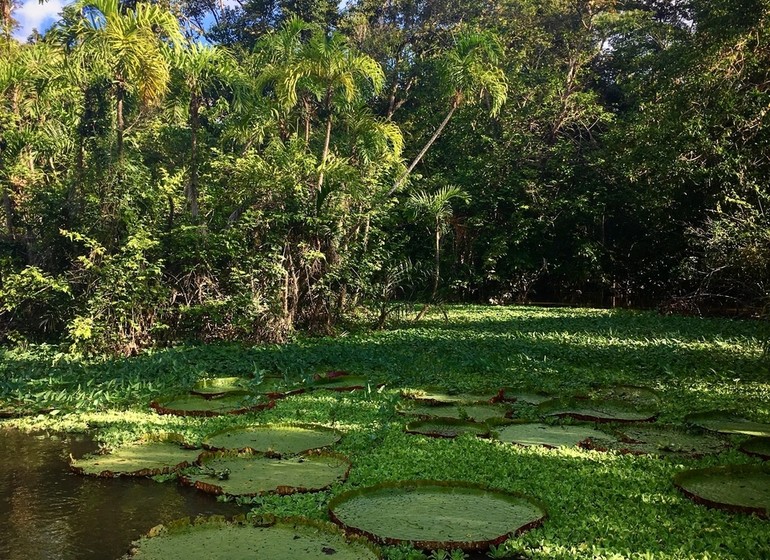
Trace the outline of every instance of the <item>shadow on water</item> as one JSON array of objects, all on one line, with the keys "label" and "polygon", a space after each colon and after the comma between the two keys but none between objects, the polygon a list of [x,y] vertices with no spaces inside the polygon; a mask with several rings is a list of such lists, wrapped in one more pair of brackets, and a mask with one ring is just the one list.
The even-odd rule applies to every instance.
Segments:
[{"label": "shadow on water", "polygon": [[127,552],[131,542],[157,524],[188,516],[219,514],[229,517],[245,511],[234,504],[218,502],[211,497],[191,489],[182,488],[171,482],[161,484],[148,479],[97,479],[70,474],[66,458],[71,453],[76,456],[96,450],[96,444],[82,435],[45,436],[27,434],[13,430],[0,429],[0,558],[8,560],[106,560],[118,558]]}]

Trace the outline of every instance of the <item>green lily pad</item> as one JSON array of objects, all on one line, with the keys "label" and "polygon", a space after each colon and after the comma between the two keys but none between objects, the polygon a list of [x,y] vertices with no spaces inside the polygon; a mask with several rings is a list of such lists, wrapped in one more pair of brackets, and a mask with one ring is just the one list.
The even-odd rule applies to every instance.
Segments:
[{"label": "green lily pad", "polygon": [[755,422],[743,418],[732,412],[726,411],[706,411],[708,412],[693,413],[685,417],[685,422],[708,430],[726,434],[740,434],[761,437],[770,437],[770,424]]},{"label": "green lily pad", "polygon": [[341,433],[336,430],[320,426],[304,425],[260,425],[224,430],[210,435],[203,443],[204,447],[211,450],[235,450],[260,452],[281,455],[291,455],[330,446],[338,442],[342,438]]},{"label": "green lily pad", "polygon": [[487,393],[455,393],[443,391],[440,389],[426,389],[422,390],[407,390],[402,392],[403,397],[431,404],[445,404],[464,405],[490,403],[494,401],[498,395],[498,391],[491,391]]},{"label": "green lily pad", "polygon": [[341,455],[326,453],[315,453],[281,459],[268,457],[263,454],[223,451],[225,452],[204,452],[199,459],[200,466],[197,472],[186,474],[180,479],[182,483],[216,495],[241,496],[254,496],[270,493],[283,495],[301,492],[310,492],[324,490],[336,482],[346,480],[350,466],[349,460]]},{"label": "green lily pad", "polygon": [[443,404],[439,405],[421,404],[417,402],[412,403],[410,402],[403,405],[396,410],[401,414],[425,419],[436,418],[451,418],[476,422],[484,422],[491,419],[498,418],[502,419],[511,414],[512,411],[509,405],[494,403],[495,404],[473,404],[463,405]]},{"label": "green lily pad", "polygon": [[658,393],[653,389],[646,387],[620,384],[603,387],[595,387],[589,393],[590,398],[600,400],[613,400],[628,403],[634,406],[645,408],[653,408],[657,406],[660,400]]},{"label": "green lily pad", "polygon": [[766,465],[734,465],[684,471],[675,476],[674,483],[684,494],[698,503],[733,512],[754,514],[766,518],[770,517],[770,468]]},{"label": "green lily pad", "polygon": [[193,394],[208,397],[220,396],[229,393],[243,393],[248,387],[249,380],[241,377],[224,377],[222,378],[211,378],[203,379],[197,382],[189,392]]},{"label": "green lily pad", "polygon": [[585,425],[552,425],[537,423],[516,422],[493,427],[499,441],[525,446],[544,446],[549,448],[579,446],[603,448],[616,439],[606,433]]},{"label": "green lily pad", "polygon": [[382,386],[371,384],[367,377],[356,375],[341,374],[335,375],[322,376],[314,379],[308,388],[316,390],[330,390],[334,391],[345,392],[364,389],[368,387]]},{"label": "green lily pad", "polygon": [[635,454],[654,454],[664,456],[679,456],[698,457],[722,452],[729,448],[729,444],[719,437],[709,434],[694,434],[673,426],[636,426],[623,429],[620,435],[620,441],[610,447],[623,452]]},{"label": "green lily pad", "polygon": [[424,420],[408,423],[404,429],[407,433],[446,438],[454,438],[464,434],[475,435],[481,437],[485,437],[489,436],[489,430],[486,425],[453,418],[436,418],[434,419]]},{"label": "green lily pad", "polygon": [[770,437],[754,437],[747,440],[740,446],[740,450],[750,455],[758,457],[764,460],[770,460]]},{"label": "green lily pad", "polygon": [[126,559],[143,560],[249,560],[258,559],[281,560],[324,560],[331,558],[338,560],[374,560],[380,557],[371,544],[349,539],[334,524],[295,518],[277,521],[271,524],[229,523],[220,518],[211,518],[204,520],[197,520],[192,524],[187,520],[153,528],[148,535],[134,542]]},{"label": "green lily pad", "polygon": [[70,469],[77,474],[106,478],[121,476],[154,476],[174,472],[192,465],[197,459],[201,451],[184,447],[180,443],[171,441],[147,441],[116,449],[107,454],[86,456],[80,459],[70,459]]},{"label": "green lily pad", "polygon": [[405,543],[424,549],[444,549],[481,550],[502,542],[511,536],[540,525],[546,516],[544,507],[530,497],[491,489],[463,482],[405,481],[384,483],[347,492],[331,500],[329,507],[331,519],[345,529],[365,536],[380,544],[395,545]]},{"label": "green lily pad", "polygon": [[632,406],[624,401],[573,398],[555,399],[541,403],[538,408],[542,415],[549,417],[570,417],[578,420],[598,422],[642,422],[653,421],[657,415],[657,411]]},{"label": "green lily pad", "polygon": [[160,414],[184,416],[198,416],[207,417],[228,414],[241,414],[273,407],[275,402],[263,396],[249,394],[241,391],[241,393],[229,393],[219,396],[208,398],[198,395],[187,394],[154,401],[149,405]]},{"label": "green lily pad", "polygon": [[499,400],[506,402],[513,402],[534,405],[538,405],[554,398],[553,395],[540,392],[530,392],[508,387],[500,390],[499,395]]}]

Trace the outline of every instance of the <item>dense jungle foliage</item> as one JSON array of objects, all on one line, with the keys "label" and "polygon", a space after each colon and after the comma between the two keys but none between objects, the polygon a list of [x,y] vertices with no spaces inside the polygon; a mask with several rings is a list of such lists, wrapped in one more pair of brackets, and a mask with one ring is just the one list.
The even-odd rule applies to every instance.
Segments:
[{"label": "dense jungle foliage", "polygon": [[509,302],[530,300],[642,306],[693,312],[705,305],[763,311],[770,279],[770,224],[767,216],[770,125],[770,1],[761,0],[349,0],[245,0],[236,4],[191,0],[79,0],[65,8],[58,23],[23,43],[13,39],[13,0],[0,0],[0,337],[6,341],[56,340],[79,352],[134,353],[143,347],[188,339],[280,340],[297,328],[330,333],[341,319],[364,310],[381,326],[411,301]]}]

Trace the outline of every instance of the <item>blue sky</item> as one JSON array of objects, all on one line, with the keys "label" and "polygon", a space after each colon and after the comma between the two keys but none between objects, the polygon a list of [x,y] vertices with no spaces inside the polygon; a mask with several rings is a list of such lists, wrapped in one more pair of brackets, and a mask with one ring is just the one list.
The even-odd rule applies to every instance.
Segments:
[{"label": "blue sky", "polygon": [[23,0],[22,5],[14,10],[14,17],[19,23],[19,27],[14,33],[14,37],[22,41],[26,40],[34,28],[41,32],[47,30],[53,23],[59,19],[59,14],[63,6],[72,3],[73,0],[49,0],[42,4],[37,0]]}]

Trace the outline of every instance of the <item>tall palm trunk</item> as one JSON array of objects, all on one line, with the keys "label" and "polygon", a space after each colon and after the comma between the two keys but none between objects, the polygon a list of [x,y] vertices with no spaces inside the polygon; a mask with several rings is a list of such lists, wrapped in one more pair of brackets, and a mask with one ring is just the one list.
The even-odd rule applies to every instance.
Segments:
[{"label": "tall palm trunk", "polygon": [[324,145],[321,160],[321,171],[320,169],[317,185],[317,191],[320,193],[324,180],[324,168],[328,158],[331,134],[332,126],[331,101],[331,87],[328,86],[325,99],[325,107],[327,114],[326,128]]},{"label": "tall palm trunk", "polygon": [[403,183],[427,152],[443,131],[446,126],[459,106],[460,102],[459,96],[455,94],[450,109],[446,116],[429,140],[412,162],[406,171],[400,177],[389,191],[387,196],[391,196]]},{"label": "tall palm trunk", "polygon": [[124,133],[125,124],[124,123],[124,97],[125,93],[122,87],[119,85],[116,96],[117,100],[116,105],[117,143],[116,147],[118,160],[121,161],[123,155]]},{"label": "tall palm trunk", "polygon": [[193,220],[197,220],[199,213],[199,207],[198,200],[199,196],[198,189],[198,133],[200,126],[200,118],[199,114],[200,108],[200,100],[197,95],[192,95],[189,108],[190,114],[191,139],[190,154],[190,175],[186,194],[191,216]]}]

